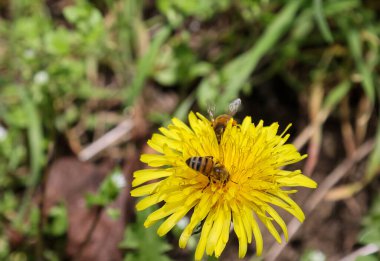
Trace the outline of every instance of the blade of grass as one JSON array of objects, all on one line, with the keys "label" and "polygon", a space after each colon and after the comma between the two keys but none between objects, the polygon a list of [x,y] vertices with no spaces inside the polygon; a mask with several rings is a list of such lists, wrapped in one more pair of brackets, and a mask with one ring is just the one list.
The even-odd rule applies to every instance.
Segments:
[{"label": "blade of grass", "polygon": [[376,176],[380,174],[380,120],[378,123],[377,131],[374,143],[374,148],[370,154],[369,157],[364,177],[360,180],[346,185],[340,186],[331,190],[326,196],[326,200],[335,201],[349,198],[353,196],[363,190]]},{"label": "blade of grass", "polygon": [[41,176],[41,172],[42,166],[44,160],[43,155],[43,138],[41,124],[41,119],[36,106],[26,92],[25,88],[19,88],[19,94],[22,101],[22,105],[28,118],[27,132],[30,160],[31,170],[31,174],[28,181],[27,186],[27,190],[24,196],[16,224],[20,224],[25,214],[26,209],[32,197],[34,191],[39,182]]},{"label": "blade of grass", "polygon": [[347,36],[348,40],[348,44],[352,55],[355,61],[358,72],[361,74],[363,87],[366,94],[370,100],[372,104],[374,103],[375,99],[375,88],[373,79],[370,68],[369,69],[365,62],[362,53],[362,46],[360,36],[358,32],[354,30],[351,30],[348,34]]},{"label": "blade of grass", "polygon": [[235,98],[250,75],[257,65],[260,60],[275,44],[287,30],[294,19],[297,12],[303,1],[289,1],[287,4],[276,17],[274,21],[269,26],[262,36],[258,40],[250,50],[226,65],[222,70],[222,79],[227,81],[226,84],[226,93],[220,100],[220,104],[226,104],[231,100]]},{"label": "blade of grass", "polygon": [[380,173],[380,119],[378,122],[376,137],[375,140],[375,146],[373,151],[371,152],[366,170],[365,179],[368,182],[372,181],[375,176]]},{"label": "blade of grass", "polygon": [[[237,97],[239,92],[247,81],[250,75],[255,68],[262,57],[269,52],[278,41],[286,32],[292,22],[295,18],[298,11],[303,1],[289,1],[283,9],[277,14],[275,19],[268,27],[264,33],[250,49],[233,60],[224,66],[221,71],[221,76],[222,82],[225,82],[225,91],[218,98],[216,102],[216,108],[222,108],[232,100]],[[207,97],[200,97],[206,90],[199,90],[198,97],[203,104],[207,104]],[[211,76],[204,79],[199,86],[203,86],[207,87],[211,85],[203,83],[209,81]]]},{"label": "blade of grass", "polygon": [[342,82],[331,90],[328,95],[325,99],[323,107],[330,110],[334,108],[347,94],[351,88],[351,85],[349,81],[347,80]]},{"label": "blade of grass", "polygon": [[330,30],[324,13],[322,0],[313,0],[313,6],[314,16],[316,20],[318,26],[323,38],[329,43],[331,43],[334,41],[333,38],[332,34]]},{"label": "blade of grass", "polygon": [[43,143],[41,123],[41,119],[36,106],[30,98],[25,91],[20,91],[22,92],[21,97],[22,97],[23,105],[25,111],[28,116],[28,125],[27,129],[28,141],[30,149],[30,160],[32,176],[31,177],[28,185],[33,188],[33,187],[37,186],[40,179],[40,172],[43,162]]},{"label": "blade of grass", "polygon": [[138,60],[137,67],[137,71],[135,76],[131,84],[127,90],[126,95],[126,101],[128,106],[132,105],[135,99],[141,92],[143,88],[145,82],[147,78],[150,74],[153,68],[155,59],[161,47],[165,41],[169,36],[171,30],[167,27],[163,27],[155,36],[152,43],[146,53]]},{"label": "blade of grass", "polygon": [[352,10],[361,6],[361,1],[357,0],[342,0],[338,1],[327,1],[329,2],[325,4],[324,9],[325,16],[330,16],[339,15],[345,12],[352,11]]},{"label": "blade of grass", "polygon": [[[348,92],[352,86],[348,80],[342,82],[333,89],[328,95],[325,99],[322,109],[318,114],[317,117],[318,124],[323,124],[327,118],[330,113],[336,106],[345,96]],[[298,148],[296,149],[301,149],[309,140],[312,136],[318,129],[314,123],[311,123],[294,139],[293,144]]]}]

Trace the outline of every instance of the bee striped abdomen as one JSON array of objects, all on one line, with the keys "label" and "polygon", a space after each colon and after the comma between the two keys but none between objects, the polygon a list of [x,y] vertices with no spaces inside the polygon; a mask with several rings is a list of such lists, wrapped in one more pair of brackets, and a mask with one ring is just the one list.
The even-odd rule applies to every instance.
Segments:
[{"label": "bee striped abdomen", "polygon": [[212,172],[214,164],[213,159],[211,156],[207,156],[205,157],[190,157],[190,158],[186,160],[186,164],[191,168],[194,170],[199,172],[206,176],[210,176],[208,175]]},{"label": "bee striped abdomen", "polygon": [[213,184],[217,181],[222,184],[225,185],[230,179],[230,175],[226,168],[219,162],[214,162],[214,160],[212,156],[207,156],[203,157],[199,156],[193,156],[195,157],[191,157],[186,160],[186,164],[192,169],[198,172],[207,177],[208,177],[209,181],[209,182],[206,187],[212,182]]}]

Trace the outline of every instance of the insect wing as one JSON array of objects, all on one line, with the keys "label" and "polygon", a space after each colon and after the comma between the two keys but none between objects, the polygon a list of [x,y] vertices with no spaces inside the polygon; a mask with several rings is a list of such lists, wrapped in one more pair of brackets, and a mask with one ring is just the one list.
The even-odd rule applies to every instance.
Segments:
[{"label": "insect wing", "polygon": [[213,120],[215,116],[215,112],[216,108],[215,105],[210,102],[208,102],[207,107],[207,111],[211,119]]},{"label": "insect wing", "polygon": [[229,104],[229,113],[231,116],[235,115],[239,108],[241,104],[241,100],[242,99],[238,98],[236,99]]}]

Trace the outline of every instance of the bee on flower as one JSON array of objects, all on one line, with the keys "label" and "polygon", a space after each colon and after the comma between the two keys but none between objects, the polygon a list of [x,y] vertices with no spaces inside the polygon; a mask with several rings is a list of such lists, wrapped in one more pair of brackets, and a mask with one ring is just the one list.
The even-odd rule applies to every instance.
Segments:
[{"label": "bee on flower", "polygon": [[307,155],[301,155],[292,144],[285,144],[289,137],[286,131],[290,126],[282,133],[278,134],[279,125],[275,123],[265,127],[262,120],[257,124],[252,124],[251,117],[246,117],[239,125],[231,116],[224,126],[220,136],[215,130],[215,124],[199,113],[189,112],[189,125],[176,118],[172,118],[172,123],[166,128],[159,128],[161,134],[154,134],[147,144],[160,154],[143,154],[140,159],[152,168],[136,171],[134,175],[132,197],[145,197],[136,204],[137,210],[142,210],[162,202],[162,207],[150,214],[144,224],[147,228],[159,220],[164,219],[157,232],[161,237],[167,233],[186,215],[193,209],[190,221],[181,234],[179,241],[179,247],[184,248],[197,226],[202,224],[199,241],[196,248],[195,259],[200,261],[204,254],[220,256],[226,246],[229,238],[231,223],[239,241],[239,258],[246,256],[247,245],[255,241],[257,255],[261,255],[263,250],[263,240],[258,222],[262,223],[279,243],[281,238],[274,224],[279,226],[287,239],[287,228],[285,222],[272,206],[281,207],[302,222],[305,217],[301,209],[289,195],[293,192],[283,188],[298,186],[313,188],[317,186],[315,182],[302,174],[300,170],[291,171],[282,169],[282,167],[303,160]]},{"label": "bee on flower", "polygon": [[211,120],[211,124],[214,130],[216,136],[219,144],[221,142],[221,138],[227,125],[229,121],[232,121],[232,126],[237,126],[237,121],[233,119],[233,117],[237,112],[241,104],[241,99],[237,98],[229,104],[229,107],[228,114],[224,114],[220,115],[215,118],[215,106],[209,106],[208,108],[208,112],[210,116]]}]

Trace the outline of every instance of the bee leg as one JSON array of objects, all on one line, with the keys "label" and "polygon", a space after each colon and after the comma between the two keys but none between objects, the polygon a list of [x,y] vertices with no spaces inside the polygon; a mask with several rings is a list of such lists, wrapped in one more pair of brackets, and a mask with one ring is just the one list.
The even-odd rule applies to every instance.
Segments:
[{"label": "bee leg", "polygon": [[202,229],[206,219],[203,219],[197,226],[194,230],[193,229],[192,235],[198,234],[200,233]]}]

